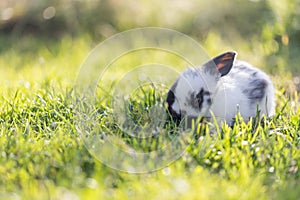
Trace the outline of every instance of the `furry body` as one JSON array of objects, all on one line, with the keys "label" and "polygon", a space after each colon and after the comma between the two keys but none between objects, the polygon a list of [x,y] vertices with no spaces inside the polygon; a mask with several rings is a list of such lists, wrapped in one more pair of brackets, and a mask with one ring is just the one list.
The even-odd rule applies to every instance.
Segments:
[{"label": "furry body", "polygon": [[259,69],[254,67],[248,63],[243,61],[235,61],[235,52],[228,52],[213,59],[201,67],[193,68],[189,68],[183,71],[170,90],[167,98],[168,108],[174,120],[180,120],[184,117],[191,117],[196,118],[200,116],[210,118],[213,113],[219,121],[224,121],[228,124],[232,123],[238,111],[246,122],[251,117],[255,117],[258,112],[263,115],[270,116],[274,114],[275,104],[274,88],[269,76]]}]

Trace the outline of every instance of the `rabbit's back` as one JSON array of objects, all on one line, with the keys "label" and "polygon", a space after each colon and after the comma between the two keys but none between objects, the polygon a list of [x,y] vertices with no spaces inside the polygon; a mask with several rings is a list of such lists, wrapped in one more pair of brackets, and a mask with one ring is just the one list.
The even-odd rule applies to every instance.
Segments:
[{"label": "rabbit's back", "polygon": [[[275,105],[275,101],[274,88],[272,83],[269,77],[266,73],[259,69],[254,67],[247,62],[241,61],[236,60],[236,61],[230,72],[227,76],[222,77],[218,83],[217,91],[215,95],[215,100],[211,108],[214,113],[222,118],[226,119],[227,123],[231,121],[235,116],[238,111],[246,121],[250,117],[256,116],[257,112],[264,115],[269,116],[274,114]],[[220,100],[219,102],[216,100]]]}]

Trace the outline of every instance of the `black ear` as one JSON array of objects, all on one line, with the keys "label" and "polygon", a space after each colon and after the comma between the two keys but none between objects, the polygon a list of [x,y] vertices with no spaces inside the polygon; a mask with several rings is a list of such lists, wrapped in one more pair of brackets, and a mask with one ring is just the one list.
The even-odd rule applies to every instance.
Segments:
[{"label": "black ear", "polygon": [[233,63],[237,54],[236,52],[227,52],[225,53],[220,55],[214,58],[207,63],[205,65],[206,68],[211,68],[208,70],[212,72],[216,71],[215,66],[217,69],[217,70],[221,75],[222,76],[227,75],[230,71],[233,65]]}]

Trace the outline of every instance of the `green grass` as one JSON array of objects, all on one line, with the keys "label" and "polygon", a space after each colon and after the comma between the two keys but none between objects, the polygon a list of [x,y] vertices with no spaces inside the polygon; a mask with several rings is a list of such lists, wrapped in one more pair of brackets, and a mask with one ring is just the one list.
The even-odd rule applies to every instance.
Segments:
[{"label": "green grass", "polygon": [[[299,173],[300,145],[300,104],[297,92],[292,89],[287,90],[282,80],[273,76],[277,89],[277,99],[276,116],[258,123],[254,121],[247,123],[238,120],[234,128],[223,126],[213,135],[202,132],[198,134],[199,142],[189,140],[184,155],[165,168],[150,173],[140,174],[130,174],[109,168],[93,157],[86,148],[78,130],[76,107],[73,99],[76,94],[72,88],[80,65],[93,45],[87,36],[77,39],[64,38],[60,43],[48,44],[23,39],[13,48],[1,51],[0,60],[0,90],[2,94],[0,100],[0,199],[15,199],[19,197],[23,199],[297,199],[300,195]],[[99,89],[99,100],[92,106],[94,117],[98,121],[96,134],[103,132],[109,135],[116,135],[133,149],[148,151],[162,147],[166,141],[156,137],[140,140],[124,135],[115,122],[111,107],[110,96]],[[142,91],[137,91],[128,103],[131,109],[127,110],[139,126],[146,126],[151,116],[144,111],[164,99],[165,93],[156,92],[149,86]],[[122,61],[134,65],[133,59]],[[283,77],[289,77],[287,72]],[[168,139],[176,137],[171,135]]]}]

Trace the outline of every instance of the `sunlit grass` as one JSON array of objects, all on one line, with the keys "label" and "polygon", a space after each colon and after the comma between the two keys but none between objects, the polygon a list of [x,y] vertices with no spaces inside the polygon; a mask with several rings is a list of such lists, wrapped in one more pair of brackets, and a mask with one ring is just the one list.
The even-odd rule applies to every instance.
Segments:
[{"label": "sunlit grass", "polygon": [[[206,133],[202,132],[197,134],[198,141],[190,140],[184,155],[165,168],[151,173],[136,175],[119,172],[104,165],[92,157],[86,149],[77,130],[75,105],[73,99],[75,94],[72,88],[80,66],[92,46],[88,37],[77,39],[66,38],[55,44],[34,44],[30,46],[22,40],[17,47],[3,52],[0,56],[0,80],[1,84],[0,129],[0,198],[9,199],[21,198],[28,199],[162,199],[279,199],[285,198],[294,199],[299,197],[299,168],[300,108],[299,97],[295,90],[287,91],[282,80],[277,82],[277,102],[276,115],[261,122],[250,121],[248,124],[239,119],[233,129],[225,125],[211,135],[213,125],[209,124]],[[159,147],[155,137],[143,141],[124,135],[114,120],[109,93],[99,91],[99,99],[93,107],[101,129],[109,134],[119,134],[129,147],[148,152]],[[151,85],[135,92],[128,102],[129,117],[135,120],[137,125],[146,126],[149,122],[149,109],[165,98],[166,92],[155,91]],[[124,59],[123,63],[131,63],[133,61]],[[29,50],[23,52],[22,48]]]}]

